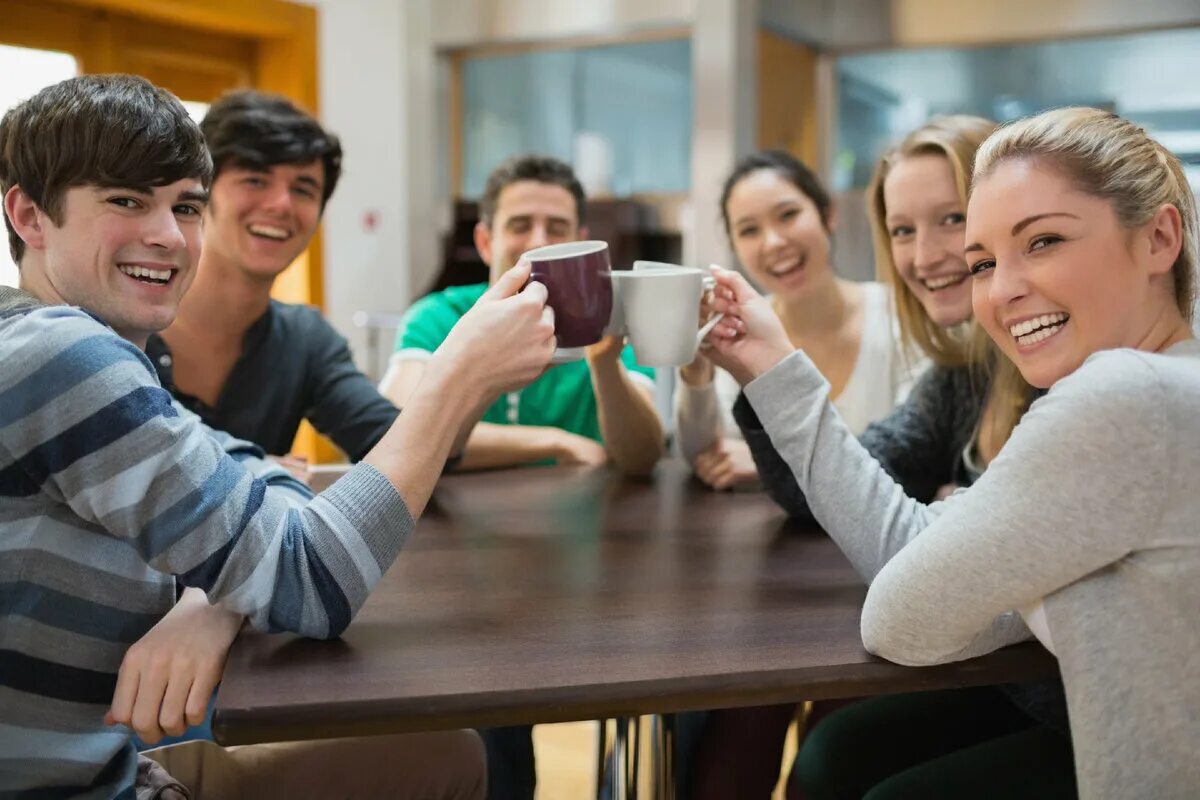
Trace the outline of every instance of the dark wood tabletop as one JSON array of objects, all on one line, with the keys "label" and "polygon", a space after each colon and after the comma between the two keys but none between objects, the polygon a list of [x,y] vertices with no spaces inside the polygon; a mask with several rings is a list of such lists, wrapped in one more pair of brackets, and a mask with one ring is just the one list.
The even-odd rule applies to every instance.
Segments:
[{"label": "dark wood tabletop", "polygon": [[820,530],[793,525],[762,493],[716,494],[701,487],[680,464],[663,463],[650,482],[623,481],[604,471],[579,468],[535,468],[446,477],[412,539],[340,640],[321,641],[245,632],[232,648],[216,704],[214,734],[224,744],[560,721],[854,696],[1026,680],[1053,674],[1055,661],[1037,644],[1018,645],[976,660],[931,668],[903,668],[865,653],[857,625],[866,587],[834,544]]}]

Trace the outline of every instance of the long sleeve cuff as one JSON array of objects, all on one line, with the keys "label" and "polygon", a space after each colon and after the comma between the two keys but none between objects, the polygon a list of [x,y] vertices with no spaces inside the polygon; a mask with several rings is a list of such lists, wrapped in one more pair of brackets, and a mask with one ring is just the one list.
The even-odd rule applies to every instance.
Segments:
[{"label": "long sleeve cuff", "polygon": [[675,401],[676,429],[677,437],[683,457],[690,462],[700,453],[708,449],[720,438],[722,431],[718,396],[713,381],[701,386],[692,386],[679,379],[676,386]]}]

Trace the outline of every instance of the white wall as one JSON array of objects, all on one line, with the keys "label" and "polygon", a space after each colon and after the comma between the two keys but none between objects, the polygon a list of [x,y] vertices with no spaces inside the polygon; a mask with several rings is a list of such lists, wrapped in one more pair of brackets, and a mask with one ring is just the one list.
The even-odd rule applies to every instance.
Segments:
[{"label": "white wall", "polygon": [[690,208],[683,232],[684,263],[693,264],[718,263],[729,267],[734,263],[724,230],[717,221],[723,184],[738,159],[755,148],[757,109],[757,54],[758,0],[697,0],[696,21],[692,29],[692,73],[694,84]]},{"label": "white wall", "polygon": [[[320,116],[324,125],[341,138],[344,154],[342,178],[324,215],[324,281],[327,318],[350,342],[360,366],[366,366],[366,333],[352,325],[355,311],[401,311],[408,305],[411,294],[408,266],[410,198],[405,178],[409,172],[410,119],[405,52],[406,17],[401,0],[301,0],[319,9]],[[375,215],[375,230],[367,230],[366,216]]]}]

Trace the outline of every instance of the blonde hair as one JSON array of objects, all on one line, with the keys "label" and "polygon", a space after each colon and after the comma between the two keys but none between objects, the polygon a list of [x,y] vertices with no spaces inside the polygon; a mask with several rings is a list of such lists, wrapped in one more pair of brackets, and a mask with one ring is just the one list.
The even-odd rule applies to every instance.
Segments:
[{"label": "blonde hair", "polygon": [[954,115],[935,118],[914,131],[880,157],[867,191],[867,204],[874,244],[877,280],[891,285],[903,344],[906,350],[919,347],[936,365],[949,368],[968,367],[975,387],[986,386],[987,395],[979,423],[978,438],[982,446],[986,442],[989,450],[999,450],[1033,399],[1033,390],[1010,360],[1004,356],[983,329],[974,322],[950,328],[939,326],[929,317],[920,301],[900,276],[892,255],[890,233],[887,226],[884,184],[892,169],[903,159],[923,155],[946,157],[953,170],[957,191],[965,214],[971,180],[980,147],[997,129],[997,123],[984,118],[965,115]]},{"label": "blonde hair", "polygon": [[915,156],[934,155],[946,158],[952,168],[962,208],[965,214],[970,180],[977,150],[997,126],[995,122],[980,117],[955,115],[935,118],[914,131],[880,157],[867,190],[867,206],[875,252],[877,281],[891,285],[902,340],[906,350],[917,347],[938,365],[948,367],[964,366],[972,362],[974,336],[963,326],[949,330],[930,320],[920,301],[899,274],[891,252],[891,238],[886,221],[887,210],[884,195],[884,184],[892,169],[902,160]]},{"label": "blonde hair", "polygon": [[1175,300],[1181,314],[1190,322],[1196,295],[1195,276],[1198,255],[1196,202],[1179,160],[1138,126],[1110,112],[1084,107],[1059,108],[1003,126],[982,145],[976,157],[973,181],[975,186],[1001,163],[1013,159],[1035,159],[1058,170],[1082,192],[1108,201],[1122,226],[1132,229],[1147,223],[1164,204],[1174,205],[1182,219],[1182,248],[1172,268]]}]

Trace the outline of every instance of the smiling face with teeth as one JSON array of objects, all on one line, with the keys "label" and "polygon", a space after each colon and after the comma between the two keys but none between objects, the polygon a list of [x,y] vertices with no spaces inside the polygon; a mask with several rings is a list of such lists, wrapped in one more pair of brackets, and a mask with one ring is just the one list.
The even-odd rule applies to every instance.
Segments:
[{"label": "smiling face with teeth", "polygon": [[166,328],[174,318],[179,301],[193,280],[201,248],[201,221],[207,195],[198,179],[184,179],[165,186],[144,188],[73,187],[64,192],[60,225],[27,200],[13,203],[14,224],[27,246],[21,262],[21,286],[45,301],[80,306],[98,315],[123,337],[143,348],[148,335]]},{"label": "smiling face with teeth", "polygon": [[784,297],[797,297],[835,278],[829,261],[830,249],[829,233],[816,204],[794,184],[774,169],[762,168],[745,175],[730,190],[725,208],[731,238],[738,260],[766,291]]},{"label": "smiling face with teeth", "polygon": [[1108,201],[1079,191],[1053,168],[1024,158],[1001,162],[974,187],[968,211],[966,256],[973,274],[972,288],[975,317],[1032,386],[1047,388],[1076,369],[1092,354],[1107,349],[1141,346],[1161,315],[1174,309],[1170,271],[1175,255],[1163,256],[1159,216],[1140,228],[1123,228]]},{"label": "smiling face with teeth", "polygon": [[892,165],[883,184],[885,220],[893,263],[897,272],[934,324],[943,327],[950,327],[969,320],[973,314],[969,271],[963,255],[965,224],[965,207],[959,192],[952,165],[944,155],[928,153],[903,158]]},{"label": "smiling face with teeth", "polygon": [[325,166],[318,160],[301,164],[278,164],[262,169],[252,169],[232,164],[222,167],[212,186],[212,199],[205,221],[205,264],[213,263],[234,269],[258,281],[272,281],[300,256],[311,241],[321,217]]}]

